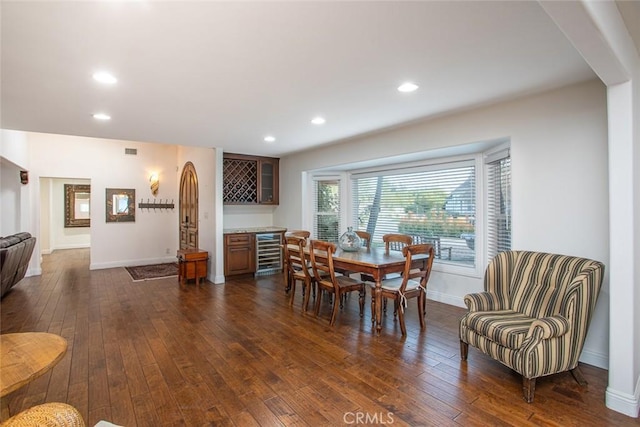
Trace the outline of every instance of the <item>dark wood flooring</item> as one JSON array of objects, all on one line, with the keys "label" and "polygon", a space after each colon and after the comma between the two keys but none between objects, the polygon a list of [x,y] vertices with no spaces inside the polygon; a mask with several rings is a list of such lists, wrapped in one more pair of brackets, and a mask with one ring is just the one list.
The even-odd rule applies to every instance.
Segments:
[{"label": "dark wood flooring", "polygon": [[368,295],[364,319],[359,318],[357,297],[349,298],[334,327],[329,327],[330,307],[324,300],[320,318],[300,313],[301,294],[293,307],[289,307],[281,275],[229,280],[226,285],[189,286],[180,290],[176,278],[133,283],[124,268],[89,271],[89,250],[63,250],[44,257],[42,276],[25,279],[1,301],[1,332],[46,331],[64,336],[70,344],[66,356],[48,373],[7,397],[12,415],[42,402],[61,401],[76,406],[90,426],[103,419],[124,426],[222,425],[247,426],[297,425],[320,426],[358,425],[437,426],[499,426],[503,425],[602,426],[640,425],[640,421],[607,409],[603,404],[608,372],[586,365],[581,366],[589,385],[583,388],[567,373],[538,379],[534,404],[523,402],[520,376],[471,348],[467,364],[460,361],[456,323],[464,310],[432,301],[427,302],[427,329],[420,331],[413,300],[407,312],[408,337],[403,339],[391,312],[385,318],[381,336],[372,334]]}]

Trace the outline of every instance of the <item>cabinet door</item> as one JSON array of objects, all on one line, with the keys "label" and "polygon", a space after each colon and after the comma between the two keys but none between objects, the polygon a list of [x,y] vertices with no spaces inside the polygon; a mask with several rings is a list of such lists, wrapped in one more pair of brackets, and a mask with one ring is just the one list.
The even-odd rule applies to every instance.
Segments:
[{"label": "cabinet door", "polygon": [[279,204],[279,182],[278,178],[279,170],[278,171],[279,164],[278,159],[266,159],[262,158],[259,163],[259,204],[272,204],[276,205]]},{"label": "cabinet door", "polygon": [[242,234],[240,235],[228,235],[225,239],[225,275],[229,276],[238,274],[255,273],[255,248],[253,235],[249,234]]}]

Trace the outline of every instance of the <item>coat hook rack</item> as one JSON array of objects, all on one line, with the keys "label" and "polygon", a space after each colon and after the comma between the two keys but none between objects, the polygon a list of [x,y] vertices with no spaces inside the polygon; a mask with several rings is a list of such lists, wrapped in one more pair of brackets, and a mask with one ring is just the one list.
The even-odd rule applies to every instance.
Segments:
[{"label": "coat hook rack", "polygon": [[173,198],[170,203],[167,198],[164,203],[161,198],[158,202],[155,198],[152,203],[148,198],[146,204],[142,198],[137,208],[150,210],[151,209],[174,209],[174,202]]}]

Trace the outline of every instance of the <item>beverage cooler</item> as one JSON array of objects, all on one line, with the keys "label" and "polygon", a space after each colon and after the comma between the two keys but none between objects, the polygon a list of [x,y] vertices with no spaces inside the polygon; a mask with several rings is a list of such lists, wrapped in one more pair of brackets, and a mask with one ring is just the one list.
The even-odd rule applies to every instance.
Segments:
[{"label": "beverage cooler", "polygon": [[256,275],[260,275],[271,274],[282,271],[283,265],[283,257],[281,245],[282,243],[281,239],[282,235],[281,233],[256,233]]}]

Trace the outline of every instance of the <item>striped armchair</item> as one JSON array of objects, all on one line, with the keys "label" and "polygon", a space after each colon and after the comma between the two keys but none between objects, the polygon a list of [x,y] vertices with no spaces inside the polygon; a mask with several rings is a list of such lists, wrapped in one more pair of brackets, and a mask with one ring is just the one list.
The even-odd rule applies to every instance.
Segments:
[{"label": "striped armchair", "polygon": [[578,369],[578,362],[604,275],[604,265],[596,261],[576,257],[526,251],[507,251],[498,254],[488,265],[484,279],[484,292],[465,295],[464,299],[469,311],[460,321],[459,327],[461,358],[467,360],[469,344],[522,375],[524,399],[529,403],[533,402],[536,378],[569,370],[579,384],[586,385],[584,378]]}]

